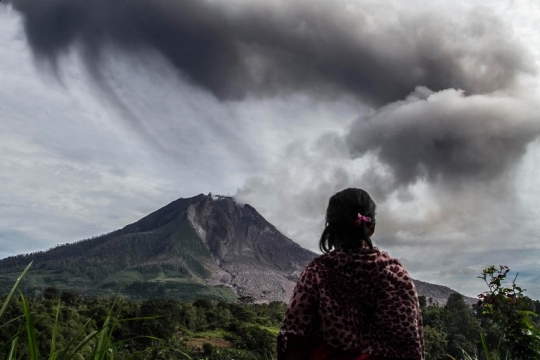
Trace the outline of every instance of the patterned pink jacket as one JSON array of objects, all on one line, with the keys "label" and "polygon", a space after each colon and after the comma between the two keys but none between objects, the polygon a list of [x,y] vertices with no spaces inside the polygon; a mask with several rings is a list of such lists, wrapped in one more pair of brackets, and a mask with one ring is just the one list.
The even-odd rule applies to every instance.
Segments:
[{"label": "patterned pink jacket", "polygon": [[310,343],[316,346],[322,342],[348,353],[362,354],[366,353],[392,359],[424,360],[424,349],[421,314],[416,290],[412,280],[399,261],[390,257],[387,253],[376,248],[365,248],[353,250],[338,249],[315,258],[305,269],[299,278],[278,336],[278,359],[282,359],[287,352],[288,339],[301,338],[310,339]]}]

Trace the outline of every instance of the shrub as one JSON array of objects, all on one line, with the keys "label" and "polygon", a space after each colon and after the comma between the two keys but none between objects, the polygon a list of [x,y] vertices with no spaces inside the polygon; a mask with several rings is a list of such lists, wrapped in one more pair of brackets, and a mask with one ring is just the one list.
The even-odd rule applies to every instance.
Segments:
[{"label": "shrub", "polygon": [[540,359],[540,331],[533,322],[533,318],[537,317],[537,314],[531,310],[531,301],[523,294],[525,290],[516,285],[517,273],[511,283],[511,287],[506,287],[503,283],[510,269],[506,266],[500,266],[497,269],[494,265],[483,270],[482,275],[478,277],[483,279],[488,286],[489,290],[479,295],[480,300],[479,305],[482,315],[490,319],[499,326],[502,332],[502,343],[513,359],[527,360]]}]

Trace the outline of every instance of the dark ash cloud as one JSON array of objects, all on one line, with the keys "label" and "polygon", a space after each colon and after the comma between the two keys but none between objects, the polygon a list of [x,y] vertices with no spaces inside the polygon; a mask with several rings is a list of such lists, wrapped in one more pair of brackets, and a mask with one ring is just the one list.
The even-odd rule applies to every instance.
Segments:
[{"label": "dark ash cloud", "polygon": [[450,89],[436,93],[424,88],[419,88],[405,100],[393,103],[379,109],[371,115],[360,119],[355,123],[348,137],[351,149],[359,156],[371,152],[392,169],[396,186],[404,186],[416,183],[419,179],[434,183],[458,186],[472,182],[481,183],[489,183],[499,179],[517,165],[527,149],[527,145],[537,139],[540,134],[539,111],[535,101],[502,93],[482,95],[465,96],[462,91]]},{"label": "dark ash cloud", "polygon": [[[373,172],[350,177],[370,183],[382,198],[420,180],[452,188],[468,182],[490,182],[499,184],[521,158],[527,147],[540,133],[537,123],[538,111],[534,103],[518,92],[521,76],[535,73],[534,62],[506,24],[486,10],[461,11],[457,6],[451,10],[418,3],[362,2],[297,0],[284,2],[267,2],[188,0],[133,0],[127,1],[94,0],[11,0],[24,19],[28,41],[37,58],[58,66],[60,57],[74,49],[82,54],[89,72],[111,98],[115,95],[101,74],[105,57],[118,52],[137,57],[147,57],[157,53],[173,65],[181,79],[208,91],[221,101],[241,100],[247,97],[263,97],[303,92],[315,97],[334,99],[346,94],[378,109],[370,116],[360,118],[350,130],[346,142],[354,156],[370,155],[389,168],[392,180]],[[323,185],[329,190],[335,183],[348,183],[352,181],[340,175],[338,181],[332,178]],[[272,174],[279,185],[286,175]],[[336,174],[349,174],[345,164]],[[140,132],[148,133],[144,125],[140,125]]]},{"label": "dark ash cloud", "polygon": [[179,70],[179,75],[206,89],[221,100],[238,100],[248,95],[269,96],[288,91],[304,91],[323,96],[347,93],[378,105],[403,98],[418,86],[425,86],[435,91],[451,88],[462,88],[468,93],[485,93],[512,85],[520,73],[533,72],[525,52],[501,21],[485,13],[462,14],[455,16],[428,10],[411,12],[389,4],[359,4],[355,7],[340,1],[294,1],[283,3],[248,3],[195,0],[112,1],[106,0],[11,0],[24,18],[27,37],[32,49],[37,57],[57,64],[58,58],[72,48],[80,49],[91,72],[95,72],[103,56],[111,49],[125,51],[132,55],[157,51]]}]

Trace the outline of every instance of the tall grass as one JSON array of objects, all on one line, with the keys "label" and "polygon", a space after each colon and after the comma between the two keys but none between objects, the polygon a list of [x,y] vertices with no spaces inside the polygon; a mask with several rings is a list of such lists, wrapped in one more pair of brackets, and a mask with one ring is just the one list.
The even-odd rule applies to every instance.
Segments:
[{"label": "tall grass", "polygon": [[[142,317],[111,321],[113,305],[106,316],[100,328],[89,330],[91,321],[89,320],[73,335],[67,345],[61,349],[57,348],[58,329],[60,325],[59,318],[61,305],[60,301],[56,307],[50,345],[50,351],[48,356],[42,356],[39,351],[40,347],[33,314],[27,300],[20,291],[19,295],[22,306],[22,315],[8,320],[2,320],[18,289],[22,279],[31,267],[32,261],[19,276],[0,308],[0,329],[24,317],[24,326],[15,333],[4,345],[0,346],[0,352],[9,346],[8,360],[21,359],[24,354],[18,354],[19,344],[19,337],[26,332],[27,338],[27,359],[32,360],[62,360],[79,359],[102,360],[115,360],[115,349],[124,342],[113,342],[113,332],[119,323],[127,321],[148,320],[154,319],[157,317]],[[187,354],[176,349],[169,349],[174,351],[177,359],[192,359]],[[147,338],[162,344],[163,340],[152,336],[137,336],[136,338]],[[157,346],[144,350],[162,349],[167,347]],[[127,358],[134,357],[139,354],[135,353]],[[134,340],[135,337],[124,341]]]},{"label": "tall grass", "polygon": [[[500,341],[499,346],[495,349],[490,349],[487,342],[486,338],[482,332],[480,336],[482,347],[483,352],[482,353],[483,356],[481,357],[477,354],[472,355],[463,350],[463,360],[512,360],[507,350],[503,356],[500,352]],[[458,360],[450,356],[448,357],[453,360]]]}]

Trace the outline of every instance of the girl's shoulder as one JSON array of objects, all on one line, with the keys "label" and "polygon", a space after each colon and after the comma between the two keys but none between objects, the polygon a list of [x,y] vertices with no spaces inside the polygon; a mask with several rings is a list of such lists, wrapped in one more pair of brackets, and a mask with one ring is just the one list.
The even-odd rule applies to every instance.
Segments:
[{"label": "girl's shoulder", "polygon": [[379,250],[376,246],[371,249],[369,248],[365,248],[349,250],[337,249],[325,254],[320,255],[315,258],[307,265],[306,270],[311,271],[324,268],[337,269],[344,267],[348,268],[352,266],[357,267],[359,266],[367,270],[372,269],[392,271],[394,267],[403,268],[401,262],[397,259],[390,256],[388,252]]}]

